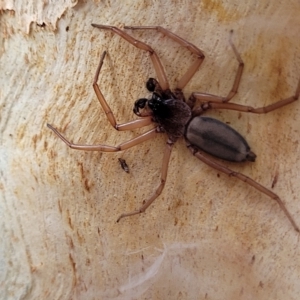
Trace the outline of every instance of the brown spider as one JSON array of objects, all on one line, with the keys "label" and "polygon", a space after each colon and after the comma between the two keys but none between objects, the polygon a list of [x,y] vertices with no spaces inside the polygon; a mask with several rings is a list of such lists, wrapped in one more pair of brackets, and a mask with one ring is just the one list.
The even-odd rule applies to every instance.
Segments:
[{"label": "brown spider", "polygon": [[[146,87],[152,94],[150,99],[142,98],[137,100],[134,105],[133,111],[140,118],[123,124],[117,124],[116,120],[97,83],[99,75],[106,53],[102,54],[93,83],[93,87],[100,103],[111,125],[117,130],[131,130],[155,123],[156,127],[136,137],[117,146],[99,145],[80,145],[69,142],[65,137],[49,124],[46,125],[64,142],[71,148],[79,150],[93,151],[114,152],[125,150],[152,138],[163,132],[167,134],[168,138],[163,159],[160,184],[152,196],[137,210],[121,214],[117,220],[144,212],[161,193],[165,185],[171,151],[178,138],[183,137],[191,153],[203,162],[221,172],[245,182],[277,202],[297,232],[299,232],[299,228],[281,200],[275,193],[243,174],[231,170],[202,151],[224,160],[240,162],[245,161],[255,161],[256,156],[250,149],[245,139],[237,132],[226,124],[215,119],[201,116],[208,109],[225,109],[262,114],[270,112],[293,102],[299,98],[300,90],[300,79],[294,95],[270,105],[258,108],[236,104],[229,102],[237,92],[243,70],[244,64],[236,48],[231,39],[229,41],[239,64],[233,85],[228,95],[224,97],[197,92],[192,93],[187,102],[182,91],[201,65],[205,57],[201,50],[168,30],[158,26],[126,26],[125,29],[137,30],[144,29],[153,29],[167,36],[196,55],[196,60],[189,68],[179,81],[174,91],[170,90],[168,81],[163,67],[155,51],[148,45],[135,39],[125,32],[116,27],[103,25],[92,24],[92,26],[101,29],[109,30],[123,38],[131,44],[140,49],[148,52],[152,61],[158,80],[151,78],[146,82]],[[201,103],[196,106],[196,100]]]}]

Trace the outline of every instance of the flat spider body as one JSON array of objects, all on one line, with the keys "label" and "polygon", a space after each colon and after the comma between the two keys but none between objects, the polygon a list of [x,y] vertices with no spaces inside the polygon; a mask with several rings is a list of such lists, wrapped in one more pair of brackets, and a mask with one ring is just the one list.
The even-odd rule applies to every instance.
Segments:
[{"label": "flat spider body", "polygon": [[231,39],[229,41],[238,62],[238,68],[233,85],[228,95],[224,97],[194,91],[186,101],[182,91],[199,68],[204,59],[204,54],[199,48],[166,29],[159,26],[126,26],[125,29],[138,30],[156,30],[178,43],[196,56],[196,61],[188,68],[186,72],[178,82],[174,91],[170,90],[168,81],[163,67],[155,51],[147,44],[135,39],[124,31],[116,27],[103,25],[92,24],[93,27],[110,31],[118,35],[137,48],[148,52],[158,79],[150,78],[146,84],[146,88],[152,93],[149,99],[142,98],[135,101],[133,111],[139,118],[122,124],[118,124],[97,82],[106,53],[102,54],[93,83],[93,87],[100,103],[111,125],[117,130],[132,130],[153,124],[155,127],[136,137],[117,146],[111,146],[102,144],[96,145],[80,145],[69,142],[58,130],[48,124],[47,125],[57,136],[71,148],[79,150],[92,151],[115,152],[125,150],[145,141],[153,138],[159,134],[164,133],[168,136],[163,159],[160,184],[151,197],[144,201],[142,206],[134,211],[121,214],[117,220],[144,212],[161,193],[165,185],[170,157],[174,143],[182,136],[185,140],[187,147],[193,155],[203,162],[221,172],[245,182],[276,201],[296,231],[300,231],[298,226],[280,198],[270,190],[243,174],[231,170],[211,156],[234,162],[250,161],[254,162],[256,157],[243,137],[236,131],[225,123],[209,117],[202,116],[208,109],[225,109],[262,114],[270,112],[293,102],[299,98],[300,90],[300,79],[294,95],[264,107],[256,108],[229,102],[237,92],[243,70],[244,64],[236,48]]}]

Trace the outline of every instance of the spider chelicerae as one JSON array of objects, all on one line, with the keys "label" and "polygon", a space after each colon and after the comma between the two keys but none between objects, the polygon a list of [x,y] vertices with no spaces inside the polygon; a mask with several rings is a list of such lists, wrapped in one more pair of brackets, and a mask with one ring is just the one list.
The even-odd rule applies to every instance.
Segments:
[{"label": "spider chelicerae", "polygon": [[121,214],[117,220],[144,212],[162,192],[166,182],[169,160],[174,143],[182,136],[185,140],[187,147],[193,155],[206,164],[221,172],[245,182],[276,201],[287,217],[296,231],[299,232],[299,228],[283,202],[275,193],[243,174],[233,171],[215,159],[211,155],[224,160],[238,162],[249,161],[254,162],[256,157],[243,137],[228,125],[213,118],[201,116],[209,109],[224,109],[261,114],[270,112],[293,102],[299,98],[300,90],[300,79],[294,95],[267,106],[258,108],[233,103],[229,103],[237,92],[243,70],[244,64],[241,57],[232,41],[232,32],[231,30],[229,42],[238,62],[238,68],[233,85],[228,95],[224,97],[194,91],[186,101],[182,91],[199,68],[205,57],[200,49],[168,30],[159,26],[125,26],[124,29],[139,30],[156,30],[183,46],[196,56],[195,60],[178,82],[175,89],[171,91],[164,69],[156,52],[148,45],[134,38],[124,31],[114,26],[92,24],[92,26],[100,29],[109,30],[118,35],[137,48],[148,52],[155,70],[157,79],[149,78],[146,84],[148,91],[152,93],[150,98],[142,98],[135,101],[133,111],[139,118],[122,124],[117,123],[113,113],[103,95],[97,83],[99,75],[106,53],[102,54],[93,82],[93,87],[100,103],[109,121],[114,128],[121,131],[137,129],[154,123],[155,127],[136,137],[117,146],[100,145],[81,145],[71,143],[56,129],[49,124],[46,125],[64,142],[72,149],[92,151],[115,152],[125,150],[155,137],[164,132],[168,137],[163,158],[160,184],[151,197],[144,201],[142,206],[137,210]]}]

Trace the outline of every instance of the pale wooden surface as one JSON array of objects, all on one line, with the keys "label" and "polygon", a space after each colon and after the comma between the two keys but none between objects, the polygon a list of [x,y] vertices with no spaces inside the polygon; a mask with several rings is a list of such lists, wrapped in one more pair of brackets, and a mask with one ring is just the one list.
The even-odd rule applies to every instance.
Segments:
[{"label": "pale wooden surface", "polygon": [[[0,228],[1,244],[0,269],[1,299],[299,299],[300,254],[299,236],[273,201],[244,184],[217,173],[192,157],[182,141],[176,145],[171,158],[168,180],[164,192],[145,214],[115,222],[120,213],[137,208],[157,187],[165,138],[161,137],[120,154],[87,153],[68,149],[46,126],[46,122],[55,125],[71,140],[82,143],[105,143],[114,145],[134,136],[139,132],[118,133],[111,128],[100,108],[91,86],[100,55],[105,50],[109,51],[100,77],[100,85],[118,120],[122,122],[133,119],[132,107],[135,99],[149,95],[143,85],[148,77],[155,75],[148,56],[111,33],[91,28],[91,23],[115,25],[162,25],[201,48],[206,55],[205,61],[185,92],[200,91],[224,95],[229,91],[237,65],[228,43],[229,29],[235,29],[234,40],[246,65],[239,92],[233,101],[255,106],[262,106],[293,94],[300,74],[300,5],[299,1],[242,1],[207,1],[191,4],[150,1],[102,1],[96,4],[90,1],[49,6],[2,3],[0,56],[1,60],[0,85],[1,107],[0,132],[1,208]],[[300,164],[299,133],[300,125],[299,102],[265,116],[222,111],[209,113],[227,122],[246,136],[258,158],[255,164],[229,165],[270,188],[277,173],[278,180],[273,190],[281,196],[298,224],[300,224],[300,195],[299,174]],[[151,31],[131,34],[152,45],[161,57],[172,85],[185,70],[192,57],[189,52],[161,35]],[[128,174],[119,167],[118,156],[126,159],[132,173]],[[35,21],[46,24],[45,28],[36,26]]]}]

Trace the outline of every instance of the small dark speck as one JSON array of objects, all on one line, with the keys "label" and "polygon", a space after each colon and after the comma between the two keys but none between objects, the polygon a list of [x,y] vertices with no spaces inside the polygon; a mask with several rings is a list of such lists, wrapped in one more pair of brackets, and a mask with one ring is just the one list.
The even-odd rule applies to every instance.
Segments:
[{"label": "small dark speck", "polygon": [[69,30],[69,26],[67,26],[65,30],[68,32]]},{"label": "small dark speck", "polygon": [[217,175],[218,179],[220,176],[220,174],[218,172]]},{"label": "small dark speck", "polygon": [[120,164],[123,170],[127,173],[129,173],[129,168],[125,160],[121,158],[118,158]]},{"label": "small dark speck", "polygon": [[278,180],[278,177],[279,175],[277,171],[272,182],[271,188],[273,189],[275,186]]},{"label": "small dark speck", "polygon": [[44,28],[46,25],[44,22],[41,24],[37,23],[37,26]]}]

